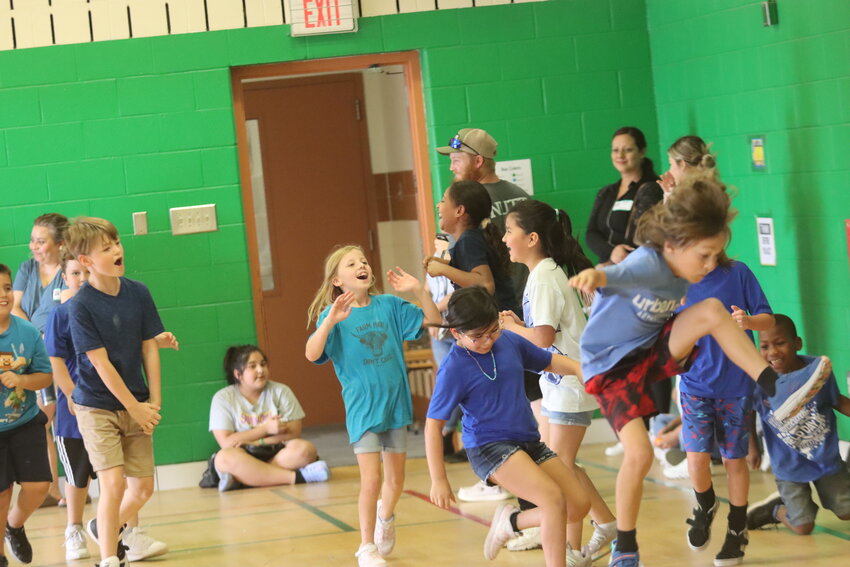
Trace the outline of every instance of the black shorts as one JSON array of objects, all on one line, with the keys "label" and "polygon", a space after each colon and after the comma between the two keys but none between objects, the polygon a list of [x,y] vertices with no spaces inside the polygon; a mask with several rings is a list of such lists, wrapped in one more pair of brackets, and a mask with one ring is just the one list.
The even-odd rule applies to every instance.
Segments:
[{"label": "black shorts", "polygon": [[78,488],[86,488],[90,479],[96,478],[96,474],[89,460],[89,456],[86,450],[82,439],[66,437],[56,437],[56,441],[59,458],[62,463],[64,469],[67,482],[72,485]]},{"label": "black shorts", "polygon": [[527,399],[531,402],[543,399],[542,393],[539,382],[540,378],[540,374],[526,370],[524,373],[524,386]]},{"label": "black shorts", "polygon": [[279,451],[286,447],[286,443],[274,443],[276,444],[258,445],[243,445],[242,448],[250,455],[259,460],[267,463],[273,459]]},{"label": "black shorts", "polygon": [[31,482],[52,482],[52,477],[47,452],[47,444],[45,432],[48,417],[40,410],[36,417],[21,426],[5,431],[0,431],[0,492],[5,491],[14,483]]}]

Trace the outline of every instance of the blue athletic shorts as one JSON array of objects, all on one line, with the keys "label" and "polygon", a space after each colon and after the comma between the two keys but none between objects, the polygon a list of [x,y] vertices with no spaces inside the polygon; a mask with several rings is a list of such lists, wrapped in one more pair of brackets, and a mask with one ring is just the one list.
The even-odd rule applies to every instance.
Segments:
[{"label": "blue athletic shorts", "polygon": [[748,452],[749,434],[748,416],[752,410],[752,403],[750,397],[712,399],[681,393],[680,397],[682,409],[682,436],[685,452],[712,453],[716,442],[723,458],[730,459],[746,458]]}]

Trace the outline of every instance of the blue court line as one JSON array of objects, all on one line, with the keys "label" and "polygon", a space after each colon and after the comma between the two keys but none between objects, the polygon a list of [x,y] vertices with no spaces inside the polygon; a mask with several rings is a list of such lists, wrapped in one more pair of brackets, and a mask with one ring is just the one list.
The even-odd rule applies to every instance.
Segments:
[{"label": "blue court line", "polygon": [[286,493],[283,489],[274,489],[271,492],[286,500],[294,503],[318,517],[332,524],[344,532],[349,532],[358,531],[357,529],[338,519],[328,514],[320,509]]},{"label": "blue court line", "polygon": [[[690,494],[694,490],[690,487],[683,486],[647,476],[645,480],[664,487],[671,488]],[[818,525],[816,525],[813,532],[818,532],[833,536],[850,542],[850,534],[839,531]],[[584,466],[588,466],[600,469],[609,472],[618,473],[619,469],[605,465],[577,459],[576,462]],[[720,496],[716,496],[717,500],[729,504],[729,499]]]}]

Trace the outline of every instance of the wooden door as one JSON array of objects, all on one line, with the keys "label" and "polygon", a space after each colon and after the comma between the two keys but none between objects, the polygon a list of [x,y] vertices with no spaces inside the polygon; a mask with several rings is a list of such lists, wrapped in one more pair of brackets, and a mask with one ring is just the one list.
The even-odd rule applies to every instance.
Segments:
[{"label": "wooden door", "polygon": [[363,246],[377,275],[381,273],[376,252],[376,214],[363,101],[362,76],[357,73],[247,83],[243,86],[245,119],[257,121],[261,151],[268,227],[270,270],[263,286],[262,309],[266,340],[264,346],[271,361],[273,378],[291,386],[304,408],[308,425],[344,422],[344,414],[339,385],[330,363],[318,366],[307,361],[304,355],[305,341],[316,326],[307,329],[306,310],[323,278],[323,259],[335,245],[353,243]]}]

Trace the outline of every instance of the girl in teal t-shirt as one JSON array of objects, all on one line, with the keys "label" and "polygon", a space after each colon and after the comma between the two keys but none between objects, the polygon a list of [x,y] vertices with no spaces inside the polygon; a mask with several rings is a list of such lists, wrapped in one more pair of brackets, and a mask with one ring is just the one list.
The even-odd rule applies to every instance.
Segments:
[{"label": "girl in teal t-shirt", "polygon": [[[346,425],[361,475],[361,485],[358,506],[361,540],[356,556],[361,566],[383,565],[395,542],[394,509],[403,488],[406,451],[406,426],[412,423],[412,405],[403,352],[403,341],[419,339],[423,328],[423,309],[396,296],[378,294],[375,277],[364,252],[359,246],[341,246],[332,251],[325,262],[324,281],[308,311],[309,321],[317,320],[316,330],[308,340],[305,353],[308,360],[319,364],[331,360],[341,385],[346,415]],[[416,292],[430,322],[441,323],[441,315],[432,301],[428,288],[412,276],[398,268],[387,273],[389,282],[398,292]],[[381,471],[383,461],[383,483]]]}]

